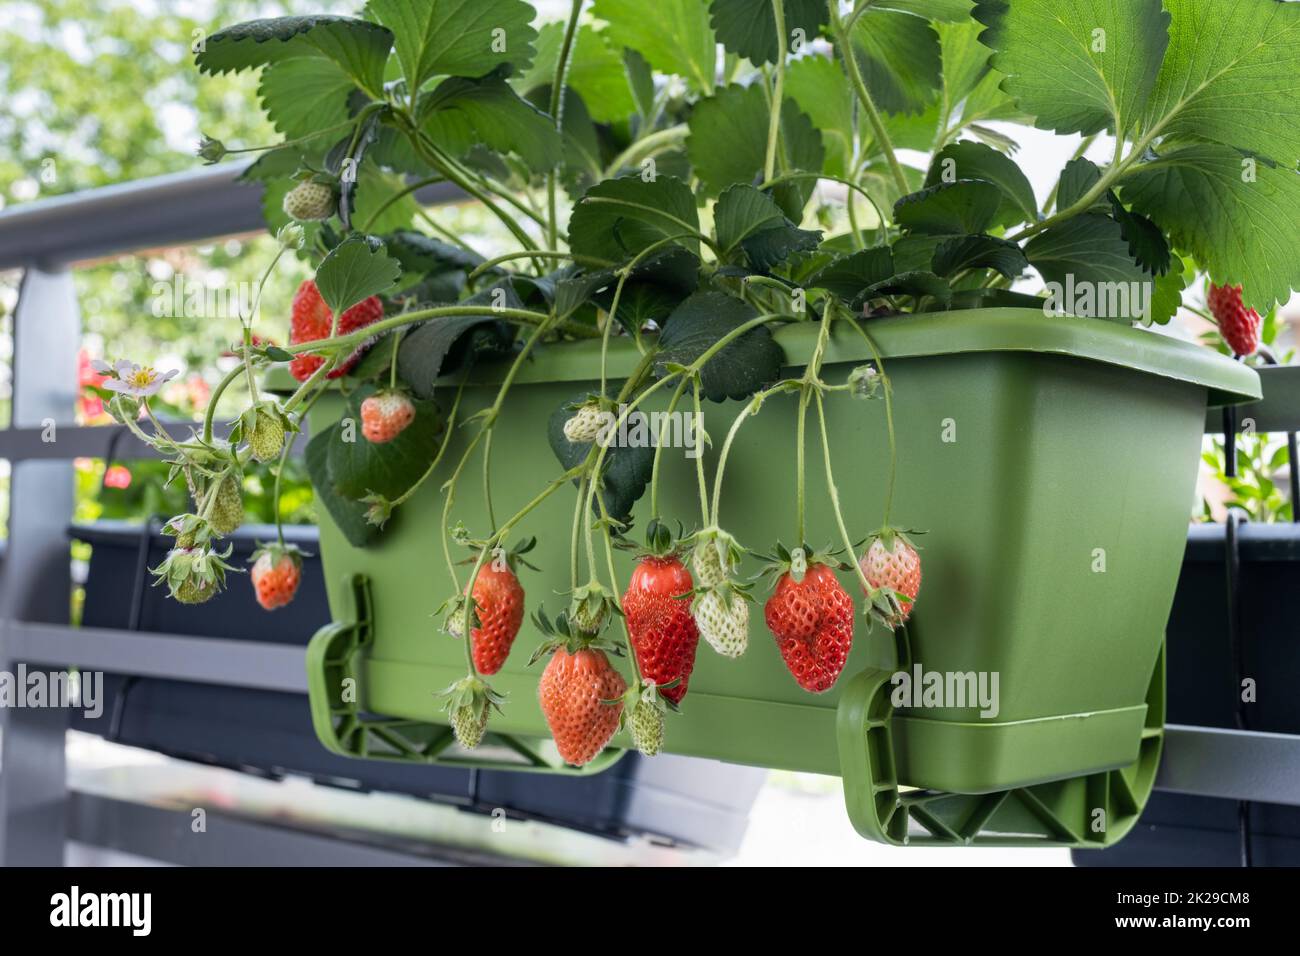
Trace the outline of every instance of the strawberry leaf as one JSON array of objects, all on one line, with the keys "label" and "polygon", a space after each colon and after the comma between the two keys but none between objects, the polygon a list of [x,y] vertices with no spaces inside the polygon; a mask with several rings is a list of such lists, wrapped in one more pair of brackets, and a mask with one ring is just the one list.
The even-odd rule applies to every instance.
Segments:
[{"label": "strawberry leaf", "polygon": [[436,383],[441,376],[479,355],[499,355],[509,350],[513,337],[510,326],[492,314],[492,306],[497,304],[506,308],[521,308],[522,304],[510,282],[504,281],[473,295],[461,304],[484,306],[482,315],[448,316],[423,322],[406,334],[398,352],[398,375],[417,396],[428,399],[433,397]]},{"label": "strawberry leaf", "polygon": [[382,23],[391,29],[396,38],[396,54],[409,89],[419,90],[430,77],[441,75],[480,77],[509,62],[520,70],[531,62],[536,31],[530,25],[536,11],[522,0],[370,0],[367,9]]},{"label": "strawberry leaf", "polygon": [[888,279],[895,274],[894,256],[890,248],[882,246],[857,252],[837,260],[810,277],[806,283],[811,287],[825,289],[846,301],[852,301],[868,288]]},{"label": "strawberry leaf", "polygon": [[313,488],[314,498],[346,539],[355,547],[367,547],[378,535],[381,530],[366,520],[366,505],[342,496],[336,491],[328,465],[329,449],[333,428],[315,433],[307,444],[304,455],[304,462]]},{"label": "strawberry leaf", "polygon": [[1169,41],[1169,16],[1155,0],[1072,0],[1068,5],[1055,0],[979,0],[973,16],[988,27],[979,39],[995,52],[990,62],[1005,77],[1001,85],[1041,127],[1061,133],[1097,133],[1107,129],[1129,131],[1143,115]]},{"label": "strawberry leaf", "polygon": [[[776,62],[779,51],[774,9],[770,0],[712,0],[710,7],[710,21],[717,38],[727,51],[747,59],[756,64]],[[797,30],[801,30],[806,42],[814,39],[828,18],[826,3],[821,0],[786,0],[783,6],[784,29],[787,37]]]},{"label": "strawberry leaf", "polygon": [[[731,85],[697,103],[688,122],[687,152],[696,173],[710,195],[717,195],[735,183],[753,183],[761,176],[765,162],[770,113],[767,94],[759,83],[746,87]],[[822,170],[825,154],[820,135],[811,121],[792,100],[786,99],[782,107],[779,146],[782,170],[818,173]],[[816,184],[813,179],[780,184],[774,192],[778,203],[791,220],[801,219],[803,208]]]},{"label": "strawberry leaf", "polygon": [[698,93],[707,94],[713,91],[717,57],[715,35],[709,22],[707,6],[700,0],[656,0],[651,16],[642,0],[596,0],[591,11],[593,16],[608,23],[604,31],[615,45],[637,51],[653,68],[663,73],[680,75]]},{"label": "strawberry leaf", "polygon": [[924,18],[884,8],[883,3],[871,6],[857,20],[852,30],[850,42],[867,86],[878,106],[888,113],[920,113],[935,99],[942,82],[941,50],[937,30]]},{"label": "strawberry leaf", "polygon": [[518,96],[499,72],[477,79],[453,77],[443,81],[431,92],[421,97],[419,107],[421,128],[435,142],[461,144],[464,148],[455,151],[463,155],[473,143],[483,143],[497,152],[515,152],[535,171],[544,171],[552,168],[560,161],[562,144],[553,119]]},{"label": "strawberry leaf", "polygon": [[788,219],[772,199],[751,185],[737,184],[726,189],[718,200],[714,212],[716,236],[723,260],[728,259],[743,251],[753,268],[765,272],[797,252],[815,249],[821,240],[821,232],[800,229]]},{"label": "strawberry leaf", "polygon": [[574,253],[606,259],[633,256],[660,240],[669,239],[698,256],[699,251],[698,233],[699,225],[694,195],[687,184],[672,176],[659,176],[648,181],[631,176],[600,182],[590,188],[574,208],[569,225],[569,243]]},{"label": "strawberry leaf", "polygon": [[1300,262],[1295,251],[1300,245],[1300,173],[1248,158],[1230,147],[1201,143],[1176,150],[1138,168],[1123,182],[1119,197],[1135,211],[1151,218],[1168,232],[1176,248],[1189,253],[1220,284],[1243,285],[1246,304],[1264,313],[1277,301],[1286,302],[1293,288],[1300,288]]},{"label": "strawberry leaf", "polygon": [[996,184],[1004,193],[993,225],[1007,226],[1036,221],[1038,209],[1032,186],[1023,172],[1013,160],[983,143],[965,141],[948,145],[934,156],[924,186],[931,187],[946,181],[969,180],[980,180]]},{"label": "strawberry leaf", "polygon": [[387,254],[381,241],[370,237],[352,236],[339,243],[323,260],[316,273],[315,280],[323,300],[335,316],[372,295],[377,295],[392,289],[400,274],[400,265]]},{"label": "strawberry leaf", "polygon": [[196,63],[202,72],[216,74],[250,69],[294,57],[311,56],[325,57],[338,64],[353,83],[375,96],[382,94],[384,68],[393,44],[393,33],[381,25],[357,18],[316,15],[286,17],[248,21],[217,32],[206,38],[196,56]]},{"label": "strawberry leaf", "polygon": [[[743,324],[757,317],[759,313],[745,301],[717,291],[702,291],[694,294],[681,303],[667,319],[659,341],[660,352],[656,358],[656,372],[661,377],[668,373],[670,365],[689,366],[725,336]],[[702,394],[711,401],[742,400],[776,380],[784,363],[784,354],[766,326],[757,326],[729,343],[707,361],[700,371]]]},{"label": "strawberry leaf", "polygon": [[903,197],[895,204],[894,214],[897,225],[910,232],[934,235],[957,235],[983,232],[992,225],[998,213],[1003,197],[1003,190],[992,183],[981,180],[960,180],[950,183],[944,182]]}]

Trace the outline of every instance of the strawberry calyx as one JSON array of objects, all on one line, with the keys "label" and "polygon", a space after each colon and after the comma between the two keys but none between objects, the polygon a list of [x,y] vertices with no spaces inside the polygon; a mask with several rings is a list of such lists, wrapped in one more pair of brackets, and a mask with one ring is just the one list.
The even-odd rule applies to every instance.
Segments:
[{"label": "strawberry calyx", "polygon": [[644,545],[634,545],[624,539],[617,543],[616,547],[629,551],[639,560],[646,558],[663,558],[680,557],[687,548],[680,522],[675,533],[668,525],[656,517],[647,522]]},{"label": "strawberry calyx", "polygon": [[[537,540],[534,536],[519,540],[512,548],[504,549],[498,544],[493,545],[483,563],[503,562],[510,571],[517,574],[518,567],[522,566],[534,571],[542,570],[522,557],[536,548]],[[454,539],[472,550],[473,554],[460,563],[470,565],[478,564],[479,556],[489,547],[491,540],[480,540],[469,538],[461,525],[452,531]],[[369,495],[365,500],[372,505],[376,503]]]},{"label": "strawberry calyx", "polygon": [[789,550],[779,540],[770,554],[754,556],[765,562],[758,574],[754,575],[754,581],[770,575],[776,578],[788,573],[795,582],[801,582],[809,569],[817,565],[824,565],[840,571],[851,570],[852,566],[839,559],[837,555],[843,552],[836,550],[826,549],[810,551],[806,544]]},{"label": "strawberry calyx", "polygon": [[182,603],[193,604],[205,602],[224,589],[226,572],[241,570],[226,562],[234,546],[228,546],[224,552],[218,552],[206,545],[186,548],[182,547],[173,548],[156,568],[149,570],[155,577],[155,586],[166,583],[171,596]]},{"label": "strawberry calyx", "polygon": [[172,517],[161,529],[163,534],[174,536],[176,540],[175,547],[181,549],[189,549],[206,546],[215,535],[210,523],[200,515],[189,513]]},{"label": "strawberry calyx", "polygon": [[264,556],[268,556],[273,565],[278,564],[281,559],[287,557],[291,559],[297,566],[301,567],[302,559],[312,556],[295,545],[290,543],[274,542],[267,544],[258,542],[248,561],[251,565]]},{"label": "strawberry calyx", "polygon": [[723,583],[733,576],[746,553],[733,536],[716,525],[710,525],[696,531],[685,540],[692,546],[691,567],[701,588],[706,589]]},{"label": "strawberry calyx", "polygon": [[598,635],[610,617],[622,614],[612,593],[596,580],[592,580],[573,591],[567,619],[571,626],[580,632],[591,635]]},{"label": "strawberry calyx", "polygon": [[570,654],[575,654],[582,650],[600,650],[615,656],[623,656],[622,643],[581,630],[573,621],[568,610],[562,611],[552,620],[547,615],[544,608],[539,608],[532,616],[533,623],[546,638],[534,651],[527,663],[531,666],[547,656],[561,649]]},{"label": "strawberry calyx", "polygon": [[481,742],[491,711],[502,712],[501,706],[506,700],[505,695],[498,693],[478,675],[467,675],[435,694],[435,698],[442,699],[444,711],[451,716],[453,731],[459,743],[466,749],[474,749]]}]

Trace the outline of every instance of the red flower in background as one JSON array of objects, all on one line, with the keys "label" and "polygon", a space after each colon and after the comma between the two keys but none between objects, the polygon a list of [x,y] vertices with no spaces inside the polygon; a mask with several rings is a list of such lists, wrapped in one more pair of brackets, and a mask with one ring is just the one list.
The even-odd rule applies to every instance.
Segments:
[{"label": "red flower in background", "polygon": [[105,472],[103,483],[106,488],[125,489],[129,487],[132,481],[131,471],[123,465],[112,465]]},{"label": "red flower in background", "polygon": [[78,400],[78,410],[83,421],[92,421],[103,416],[105,412],[102,399],[97,395],[88,393],[86,389],[102,387],[107,376],[96,371],[92,365],[92,359],[85,350],[81,349],[78,354],[78,385],[81,390],[81,394]]}]

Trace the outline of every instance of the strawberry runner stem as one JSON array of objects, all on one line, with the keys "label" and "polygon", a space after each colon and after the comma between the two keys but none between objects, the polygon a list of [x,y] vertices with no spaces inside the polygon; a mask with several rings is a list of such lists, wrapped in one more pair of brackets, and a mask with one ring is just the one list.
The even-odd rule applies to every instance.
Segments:
[{"label": "strawberry runner stem", "polygon": [[783,0],[771,0],[772,13],[774,18],[778,50],[770,111],[764,167],[764,180],[770,180],[775,172],[778,139],[779,135],[785,74],[785,67],[788,51]]},{"label": "strawberry runner stem", "polygon": [[[569,17],[556,63],[550,93],[549,113],[554,119],[556,133],[563,134],[563,110],[565,86],[578,23],[584,0],[573,0]],[[547,232],[550,245],[554,247],[557,243],[558,225],[556,172],[552,169],[548,171],[546,179],[548,207],[548,219]]]}]

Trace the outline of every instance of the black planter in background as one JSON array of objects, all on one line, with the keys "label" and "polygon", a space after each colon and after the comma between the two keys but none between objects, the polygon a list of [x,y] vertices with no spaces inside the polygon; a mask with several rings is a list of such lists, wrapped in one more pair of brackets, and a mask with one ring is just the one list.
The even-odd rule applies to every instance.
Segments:
[{"label": "black planter in background", "polygon": [[[314,736],[306,695],[120,675],[105,675],[104,715],[92,721],[73,710],[72,728],[180,758],[273,777],[294,774],[350,789],[408,794],[487,813],[502,807],[511,816],[545,821],[611,838],[638,836],[730,854],[738,848],[765,771],[665,754],[648,760],[631,753],[606,772],[585,778],[419,766],[345,758],[327,751]],[[153,588],[146,569],[161,562],[173,539],[121,521],[71,527],[70,536],[93,546],[85,587],[84,626],[306,646],[313,633],[330,620],[320,562],[316,556],[305,559],[300,593],[289,606],[268,614],[257,605],[245,575],[233,576],[226,592],[201,606],[185,606],[166,598],[165,588]],[[242,567],[258,542],[275,538],[272,526],[249,526],[227,539],[234,547],[229,562]],[[318,552],[315,527],[286,528],[286,538],[313,555]]]},{"label": "black planter in background", "polygon": [[[1249,730],[1300,735],[1300,524],[1241,525],[1239,532],[1242,673],[1257,681],[1257,701],[1246,706]],[[1168,723],[1235,729],[1236,703],[1240,696],[1229,639],[1225,528],[1222,524],[1192,525],[1168,629]],[[1159,792],[1153,793],[1137,826],[1118,845],[1103,851],[1073,851],[1074,863],[1081,866],[1240,866],[1242,861],[1239,803],[1235,800]],[[1251,802],[1246,809],[1252,864],[1262,866],[1300,866],[1300,807]]]}]

